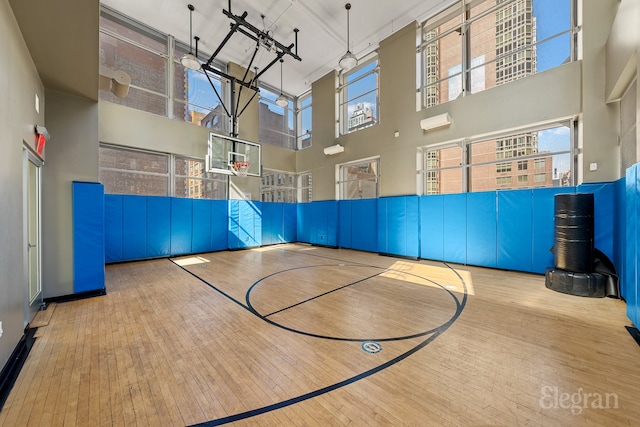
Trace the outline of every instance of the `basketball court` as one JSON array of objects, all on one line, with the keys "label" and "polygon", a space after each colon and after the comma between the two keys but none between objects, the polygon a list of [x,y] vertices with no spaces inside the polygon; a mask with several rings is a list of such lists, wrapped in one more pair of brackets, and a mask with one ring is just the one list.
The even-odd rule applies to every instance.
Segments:
[{"label": "basketball court", "polygon": [[[640,379],[635,350],[629,343],[622,301],[578,298],[547,290],[542,276],[427,261],[389,257],[356,251],[289,243],[239,251],[226,251],[110,265],[106,269],[108,294],[103,297],[58,304],[46,324],[40,328],[33,350],[0,417],[0,426],[36,424],[46,420],[55,425],[315,425],[516,425],[568,425],[588,419],[598,425],[624,425],[640,417],[637,394],[630,377]],[[615,390],[618,408],[605,410],[582,407],[580,416],[551,406],[545,387],[568,393]],[[628,374],[624,381],[609,376],[624,366]]]}]

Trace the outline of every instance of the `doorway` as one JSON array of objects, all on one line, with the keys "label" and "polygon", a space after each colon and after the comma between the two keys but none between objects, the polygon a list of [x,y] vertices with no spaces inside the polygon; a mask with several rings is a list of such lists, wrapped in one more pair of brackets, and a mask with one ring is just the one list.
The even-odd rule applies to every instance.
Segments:
[{"label": "doorway", "polygon": [[26,265],[24,325],[26,326],[40,309],[43,300],[42,296],[41,277],[41,170],[43,161],[29,149],[24,148],[24,173],[25,179],[24,204],[26,216],[25,233],[25,253]]}]

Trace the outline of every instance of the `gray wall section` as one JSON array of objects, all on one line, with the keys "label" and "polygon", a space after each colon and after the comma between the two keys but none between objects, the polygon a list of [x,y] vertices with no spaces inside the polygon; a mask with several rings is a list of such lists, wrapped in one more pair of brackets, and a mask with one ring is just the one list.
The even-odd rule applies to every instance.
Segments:
[{"label": "gray wall section", "polygon": [[[4,366],[23,334],[24,328],[24,309],[26,286],[26,248],[25,234],[26,216],[23,206],[23,144],[35,145],[34,124],[44,124],[44,89],[25,43],[7,0],[0,0],[0,40],[2,40],[2,54],[0,58],[0,159],[0,318],[2,324],[3,334],[0,338],[0,369]],[[40,96],[41,103],[40,114],[35,112],[35,94]]]},{"label": "gray wall section", "polygon": [[92,100],[50,90],[46,90],[47,128],[51,135],[51,139],[47,144],[47,156],[45,165],[42,170],[42,205],[43,209],[42,224],[42,243],[43,289],[45,298],[73,294],[73,278],[72,181],[98,182],[98,103]]}]

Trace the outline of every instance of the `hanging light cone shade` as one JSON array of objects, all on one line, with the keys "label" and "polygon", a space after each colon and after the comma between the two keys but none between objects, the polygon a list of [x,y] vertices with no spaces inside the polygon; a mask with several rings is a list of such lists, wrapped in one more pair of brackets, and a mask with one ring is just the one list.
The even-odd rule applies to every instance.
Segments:
[{"label": "hanging light cone shade", "polygon": [[281,93],[278,97],[275,102],[278,106],[282,107],[286,107],[288,105],[288,101],[286,97]]},{"label": "hanging light cone shade", "polygon": [[192,14],[195,9],[193,5],[188,4],[188,8],[190,12],[190,38],[189,53],[182,56],[180,61],[183,66],[188,69],[194,70],[198,70],[201,68],[201,64],[197,59],[192,53],[191,39],[193,39],[192,34]]},{"label": "hanging light cone shade", "polygon": [[358,61],[355,55],[350,52],[349,41],[349,12],[352,4],[348,3],[344,6],[347,11],[347,50],[345,54],[339,59],[339,65],[342,70],[347,71],[356,66]]},{"label": "hanging light cone shade", "polygon": [[201,66],[200,62],[197,59],[193,54],[189,53],[183,55],[180,61],[182,65],[186,68],[193,70],[199,70]]},{"label": "hanging light cone shade", "polygon": [[282,93],[283,81],[282,72],[283,60],[281,57],[280,61],[281,67],[281,90],[280,94],[276,100],[275,101],[276,105],[281,106],[279,107],[284,107],[288,106],[289,101],[288,100]]},{"label": "hanging light cone shade", "polygon": [[347,71],[351,69],[357,65],[357,58],[349,51],[348,51],[340,58],[339,63],[339,65],[343,70]]}]

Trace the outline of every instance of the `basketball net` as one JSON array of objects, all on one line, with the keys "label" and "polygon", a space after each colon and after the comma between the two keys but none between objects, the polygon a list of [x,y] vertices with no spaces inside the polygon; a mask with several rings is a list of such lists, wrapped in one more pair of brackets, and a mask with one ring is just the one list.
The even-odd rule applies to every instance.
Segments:
[{"label": "basketball net", "polygon": [[248,170],[250,166],[250,162],[234,162],[233,165],[233,170],[235,174],[236,175],[240,177],[247,177]]}]

